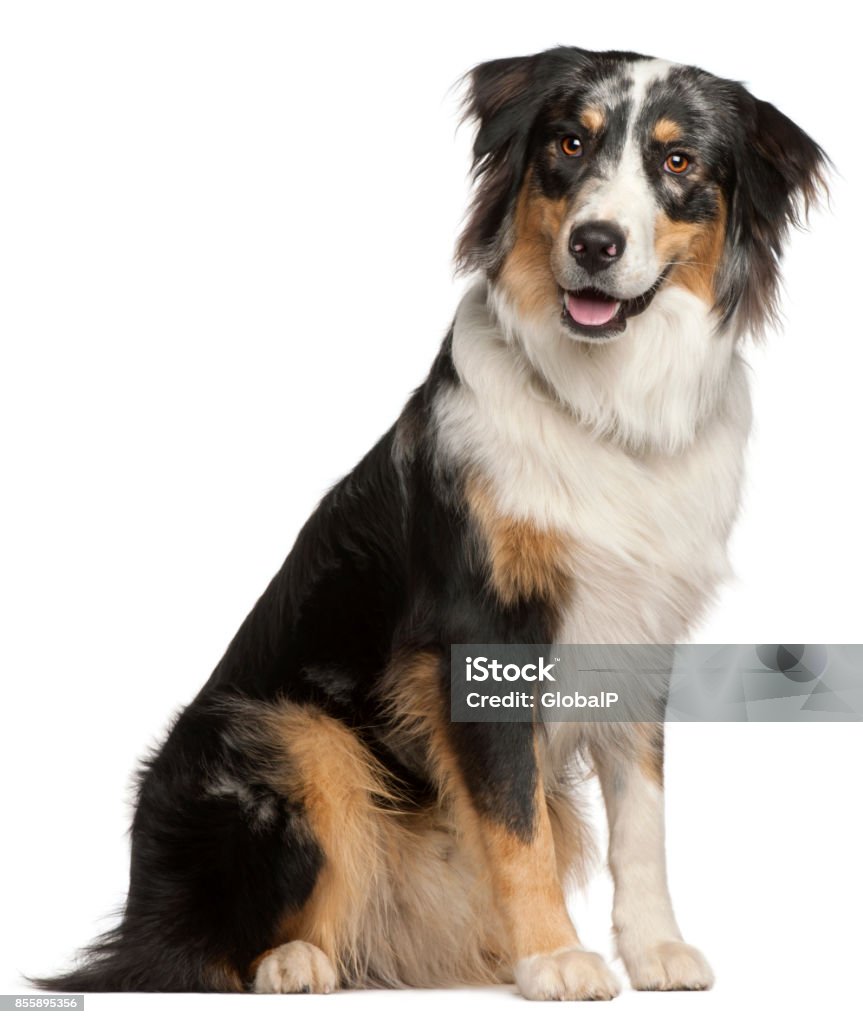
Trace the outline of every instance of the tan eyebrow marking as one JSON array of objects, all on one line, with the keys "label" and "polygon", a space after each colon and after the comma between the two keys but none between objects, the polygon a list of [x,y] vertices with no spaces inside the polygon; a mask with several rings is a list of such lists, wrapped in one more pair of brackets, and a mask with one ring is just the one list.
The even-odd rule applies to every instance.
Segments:
[{"label": "tan eyebrow marking", "polygon": [[595,107],[585,108],[581,115],[581,121],[585,128],[597,135],[605,126],[605,113],[600,109]]},{"label": "tan eyebrow marking", "polygon": [[655,140],[661,143],[667,144],[676,141],[681,137],[682,129],[678,123],[668,118],[662,117],[654,124],[653,135]]}]

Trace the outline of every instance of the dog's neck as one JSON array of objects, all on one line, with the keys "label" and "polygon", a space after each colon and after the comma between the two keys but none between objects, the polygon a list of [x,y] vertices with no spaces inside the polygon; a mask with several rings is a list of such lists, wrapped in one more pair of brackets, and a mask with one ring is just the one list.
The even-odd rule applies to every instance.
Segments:
[{"label": "dog's neck", "polygon": [[[676,332],[704,330],[702,318],[693,314],[694,327],[680,311],[685,302],[672,302],[672,311],[658,312],[667,334],[656,328],[591,349],[568,340],[560,372],[553,378],[545,361],[542,375],[528,359],[527,345],[558,340],[507,336],[489,302],[485,284],[470,290],[459,306],[453,330],[452,357],[460,383],[439,388],[433,405],[438,441],[450,464],[470,468],[492,489],[500,513],[577,536],[581,544],[652,563],[663,550],[666,565],[681,567],[708,559],[717,564],[736,509],[743,451],[751,417],[745,367],[728,339]],[[658,373],[638,346],[652,345],[663,372]],[[685,349],[689,340],[704,366]],[[626,366],[626,357],[638,363],[639,373]],[[703,352],[714,341],[720,355]]]},{"label": "dog's neck", "polygon": [[465,294],[456,315],[454,356],[461,379],[479,395],[515,410],[527,396],[561,406],[591,433],[634,452],[678,453],[692,445],[701,429],[724,404],[736,348],[733,333],[718,330],[716,319],[705,302],[684,289],[669,285],[658,294],[649,309],[629,322],[624,335],[603,344],[574,341],[554,317],[543,323],[520,316],[501,290],[480,281]]}]

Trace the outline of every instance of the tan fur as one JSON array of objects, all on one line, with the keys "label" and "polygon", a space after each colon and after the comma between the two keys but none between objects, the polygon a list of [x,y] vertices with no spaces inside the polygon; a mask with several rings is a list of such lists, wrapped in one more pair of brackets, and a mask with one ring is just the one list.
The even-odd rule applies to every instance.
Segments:
[{"label": "tan fur", "polygon": [[269,947],[258,955],[254,959],[248,966],[247,971],[247,977],[250,982],[253,979],[259,967],[263,960],[278,949],[278,943],[275,946]]},{"label": "tan fur", "polygon": [[661,212],[657,218],[655,229],[655,242],[657,257],[662,264],[673,263],[669,279],[711,304],[715,302],[715,278],[721,259],[725,239],[726,207],[722,196],[717,194],[717,214],[712,221],[705,223],[692,223],[673,221]]},{"label": "tan fur", "polygon": [[482,845],[471,803],[454,753],[448,739],[446,723],[450,715],[442,694],[440,655],[429,650],[395,656],[380,686],[380,694],[387,709],[390,723],[389,742],[397,750],[421,751],[420,770],[433,780],[438,794],[439,813],[480,872],[485,870]]},{"label": "tan fur", "polygon": [[543,315],[551,304],[558,303],[557,286],[550,268],[551,249],[563,223],[567,209],[567,199],[552,200],[545,197],[533,186],[529,173],[517,199],[514,221],[514,242],[501,269],[500,280],[521,314],[529,318]]},{"label": "tan fur", "polygon": [[681,129],[678,123],[669,118],[662,117],[656,122],[653,129],[653,136],[656,141],[665,144],[670,144],[680,139],[681,135]]},{"label": "tan fur", "polygon": [[385,811],[376,812],[376,801],[385,801],[388,796],[387,780],[367,752],[345,726],[316,710],[285,703],[266,713],[264,723],[277,747],[284,752],[284,762],[274,782],[278,790],[301,803],[316,840],[323,846],[325,861],[312,895],[299,914],[287,920],[284,927],[290,934],[281,939],[301,939],[320,947],[339,967],[341,974],[352,975],[363,968],[357,961],[363,927],[362,911],[372,894],[366,892],[370,877],[380,873],[381,842],[379,817],[385,817]]},{"label": "tan fur", "polygon": [[[459,842],[468,846],[475,861],[484,858],[480,828],[448,739],[445,724],[448,714],[440,696],[439,677],[439,656],[430,652],[420,652],[394,660],[386,677],[383,692],[388,695],[393,725],[390,741],[401,736],[404,743],[419,743],[427,752],[426,769],[436,782],[443,804],[450,804],[453,823],[459,825]],[[544,794],[557,862],[557,875],[564,889],[571,883],[585,884],[596,855],[584,815],[573,794],[570,778],[561,778],[559,788],[551,789],[545,773]],[[545,743],[538,743],[538,754],[545,754]]]},{"label": "tan fur", "polygon": [[467,501],[487,546],[491,585],[501,602],[507,606],[523,599],[537,598],[547,600],[554,606],[562,606],[569,593],[572,581],[569,569],[571,541],[557,531],[543,531],[528,520],[520,520],[498,514],[491,491],[477,478],[472,478],[466,486]]},{"label": "tan fur", "polygon": [[238,733],[268,752],[264,782],[303,807],[310,828],[323,851],[324,863],[310,898],[299,911],[286,914],[270,944],[249,967],[249,978],[272,948],[297,939],[319,947],[335,964],[342,984],[428,987],[461,983],[485,984],[508,979],[511,958],[574,943],[563,895],[566,881],[579,874],[589,843],[565,793],[546,794],[537,786],[536,835],[528,844],[483,818],[474,809],[448,738],[447,713],[440,686],[440,656],[427,651],[396,657],[379,685],[379,695],[389,712],[388,739],[396,750],[422,751],[422,769],[437,783],[438,805],[423,811],[400,810],[396,785],[352,731],[316,708],[285,702],[275,705],[240,702],[234,712]]},{"label": "tan fur", "polygon": [[660,788],[664,787],[664,748],[663,727],[662,723],[636,723],[634,727],[639,738],[638,764],[642,773]]},{"label": "tan fur", "polygon": [[207,981],[213,991],[222,992],[233,992],[240,993],[246,991],[244,980],[229,963],[224,961],[211,964],[207,972]]},{"label": "tan fur", "polygon": [[[456,835],[449,799],[429,813],[397,810],[392,781],[348,728],[316,709],[285,703],[276,707],[247,709],[245,731],[253,730],[275,755],[266,782],[302,805],[325,860],[311,897],[298,912],[286,915],[272,946],[298,939],[319,947],[336,965],[342,984],[429,986],[493,983],[507,976],[499,968],[504,943],[494,936],[495,910],[487,901],[488,887],[482,883],[483,866],[471,854],[471,843]],[[421,658],[413,668],[417,681],[427,669],[428,661]],[[406,680],[409,695],[413,680]]]},{"label": "tan fur", "polygon": [[392,703],[399,729],[405,730],[413,739],[424,738],[429,757],[428,766],[451,807],[460,842],[468,848],[475,863],[481,858],[486,869],[480,880],[489,887],[490,905],[499,910],[498,946],[504,936],[511,961],[579,943],[566,909],[564,895],[566,885],[572,878],[582,878],[592,847],[570,799],[563,793],[546,794],[541,779],[537,785],[534,811],[536,826],[529,841],[519,838],[503,826],[483,818],[474,808],[446,734],[439,684],[439,658],[428,653],[413,656],[407,663],[396,667],[391,678]]},{"label": "tan fur", "polygon": [[501,825],[487,821],[482,824],[482,834],[489,862],[495,902],[504,917],[509,938],[510,954],[514,963],[526,957],[581,945],[566,908],[557,859],[551,822],[540,782],[535,801],[535,830],[529,841],[525,841]]},{"label": "tan fur", "polygon": [[594,134],[599,134],[605,126],[605,113],[599,108],[586,108],[581,115],[581,122],[588,130]]},{"label": "tan fur", "polygon": [[590,758],[601,776],[604,770],[608,778],[617,769],[627,769],[634,764],[644,777],[661,789],[664,785],[664,722],[635,722],[606,723],[602,728],[595,728],[585,737],[590,751]]},{"label": "tan fur", "polygon": [[549,819],[557,864],[557,872],[560,883],[566,893],[572,886],[585,887],[597,856],[592,834],[584,811],[577,802],[569,783],[565,782],[563,788],[551,792],[546,784],[545,801]]}]

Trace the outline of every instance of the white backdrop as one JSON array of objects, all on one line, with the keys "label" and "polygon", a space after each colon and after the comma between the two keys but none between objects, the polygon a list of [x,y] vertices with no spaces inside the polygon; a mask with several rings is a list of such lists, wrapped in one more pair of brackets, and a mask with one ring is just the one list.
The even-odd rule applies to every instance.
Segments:
[{"label": "white backdrop", "polygon": [[[18,972],[50,972],[100,929],[126,889],[129,779],[139,756],[159,737],[172,712],[197,692],[318,498],[384,432],[428,369],[464,284],[452,277],[451,252],[467,197],[468,131],[456,132],[456,78],[474,63],[563,43],[648,52],[743,80],[807,128],[838,165],[832,209],[792,240],[781,334],[753,354],[757,427],[750,453],[746,504],[732,546],[737,576],[693,639],[714,642],[861,642],[859,461],[861,357],[857,242],[861,228],[856,33],[841,4],[823,1],[805,17],[736,1],[712,7],[627,3],[359,4],[6,2],[0,9],[0,416],[2,420],[2,872],[0,876],[0,991],[23,991]],[[712,994],[625,994],[611,1006],[537,1008],[502,992],[384,993],[246,1000],[243,1016],[336,1019],[367,1011],[385,1019],[485,1011],[508,1017],[560,1012],[636,1020],[724,1020],[732,1013],[815,1011],[849,1020],[860,959],[860,725],[703,725],[669,729],[669,841],[672,888],[685,934],[705,949],[718,974]],[[87,1014],[141,1020],[170,1003],[197,1019],[237,1016],[237,1003],[225,998],[90,996]],[[576,906],[580,933],[593,947],[609,952],[609,885],[602,875]]]}]

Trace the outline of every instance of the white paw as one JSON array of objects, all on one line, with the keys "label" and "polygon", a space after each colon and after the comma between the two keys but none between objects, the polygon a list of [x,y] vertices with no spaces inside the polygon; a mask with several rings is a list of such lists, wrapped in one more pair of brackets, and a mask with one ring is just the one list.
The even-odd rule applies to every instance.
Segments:
[{"label": "white paw", "polygon": [[621,953],[634,989],[642,990],[705,990],[713,986],[714,976],[705,958],[698,949],[681,941],[667,941],[639,951],[637,955]]},{"label": "white paw", "polygon": [[537,955],[522,959],[515,966],[515,977],[519,990],[528,1000],[608,1000],[619,994],[621,988],[616,978],[598,954],[580,949],[569,949],[546,955]]},{"label": "white paw", "polygon": [[256,972],[253,985],[255,993],[329,993],[337,989],[337,975],[332,963],[325,953],[316,946],[302,941],[291,941],[269,952],[261,961]]}]

